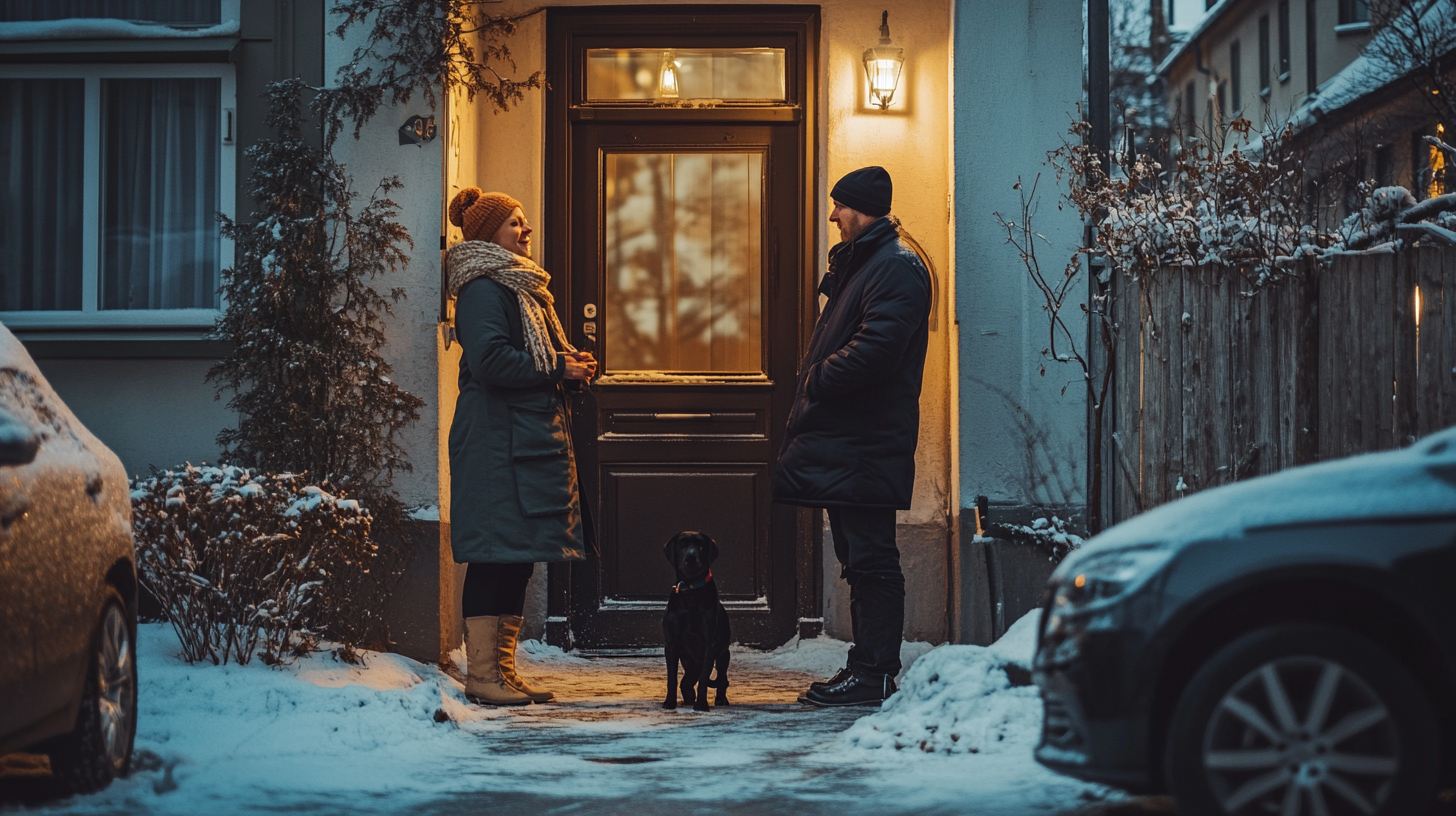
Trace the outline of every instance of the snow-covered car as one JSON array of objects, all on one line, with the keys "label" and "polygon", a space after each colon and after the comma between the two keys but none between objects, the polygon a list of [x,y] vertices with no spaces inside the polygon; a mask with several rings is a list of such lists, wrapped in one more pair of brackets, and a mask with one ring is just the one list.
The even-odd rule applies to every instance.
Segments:
[{"label": "snow-covered car", "polygon": [[76,419],[54,392],[17,339],[0,324],[0,755],[23,753],[48,756],[53,777],[68,791],[97,790],[128,771],[136,729],[137,687],[135,647],[137,588],[128,481],[121,461]]},{"label": "snow-covered car", "polygon": [[1043,732],[1035,757],[1052,770],[1138,792],[1171,792],[1181,814],[1369,814],[1419,816],[1452,781],[1456,726],[1456,427],[1399,450],[1306,466],[1196,494],[1111,527],[1063,560],[1050,579],[1033,666],[1044,704]]}]

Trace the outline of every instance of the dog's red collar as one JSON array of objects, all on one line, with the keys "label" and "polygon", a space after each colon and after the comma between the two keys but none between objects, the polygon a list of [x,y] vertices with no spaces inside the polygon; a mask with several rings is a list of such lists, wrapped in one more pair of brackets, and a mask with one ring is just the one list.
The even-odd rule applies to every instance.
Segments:
[{"label": "dog's red collar", "polygon": [[709,570],[705,577],[696,581],[686,582],[679,582],[673,586],[673,593],[677,593],[699,589],[703,587],[713,579],[711,570]]}]

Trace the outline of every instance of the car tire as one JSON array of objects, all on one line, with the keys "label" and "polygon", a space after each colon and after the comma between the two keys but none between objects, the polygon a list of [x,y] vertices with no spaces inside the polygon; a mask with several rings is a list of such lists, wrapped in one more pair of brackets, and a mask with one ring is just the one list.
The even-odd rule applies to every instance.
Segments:
[{"label": "car tire", "polygon": [[1171,716],[1166,745],[1166,778],[1180,814],[1191,816],[1242,816],[1255,813],[1288,816],[1351,813],[1408,816],[1424,813],[1435,794],[1439,744],[1433,708],[1415,678],[1394,656],[1355,632],[1320,624],[1286,624],[1256,630],[1223,647],[1199,669],[1182,693]]},{"label": "car tire", "polygon": [[124,776],[129,772],[137,724],[137,670],[135,648],[135,624],[118,594],[111,589],[92,640],[92,647],[80,708],[73,731],[50,741],[42,747],[49,756],[54,778],[61,788],[71,793],[88,793],[104,788],[115,778]]}]

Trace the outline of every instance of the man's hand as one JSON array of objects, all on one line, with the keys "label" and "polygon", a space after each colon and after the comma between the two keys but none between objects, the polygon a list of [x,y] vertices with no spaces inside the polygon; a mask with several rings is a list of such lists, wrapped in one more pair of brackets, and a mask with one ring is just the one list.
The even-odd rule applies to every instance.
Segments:
[{"label": "man's hand", "polygon": [[566,354],[564,378],[583,381],[590,381],[596,374],[598,365],[592,354],[586,351],[579,351]]}]

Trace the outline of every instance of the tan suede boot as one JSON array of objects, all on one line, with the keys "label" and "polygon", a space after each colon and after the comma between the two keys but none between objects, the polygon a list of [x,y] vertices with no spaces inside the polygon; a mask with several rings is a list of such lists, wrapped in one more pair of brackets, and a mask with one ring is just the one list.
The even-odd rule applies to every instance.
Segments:
[{"label": "tan suede boot", "polygon": [[492,705],[523,705],[532,702],[532,698],[506,683],[501,671],[500,656],[502,650],[499,643],[500,620],[496,615],[465,618],[467,666],[467,679],[465,685],[465,695],[472,703]]},{"label": "tan suede boot", "polygon": [[546,702],[555,698],[552,692],[532,687],[516,673],[514,657],[520,629],[524,621],[521,616],[500,616],[498,641],[500,672],[504,680],[508,685],[526,695],[534,702]]}]

